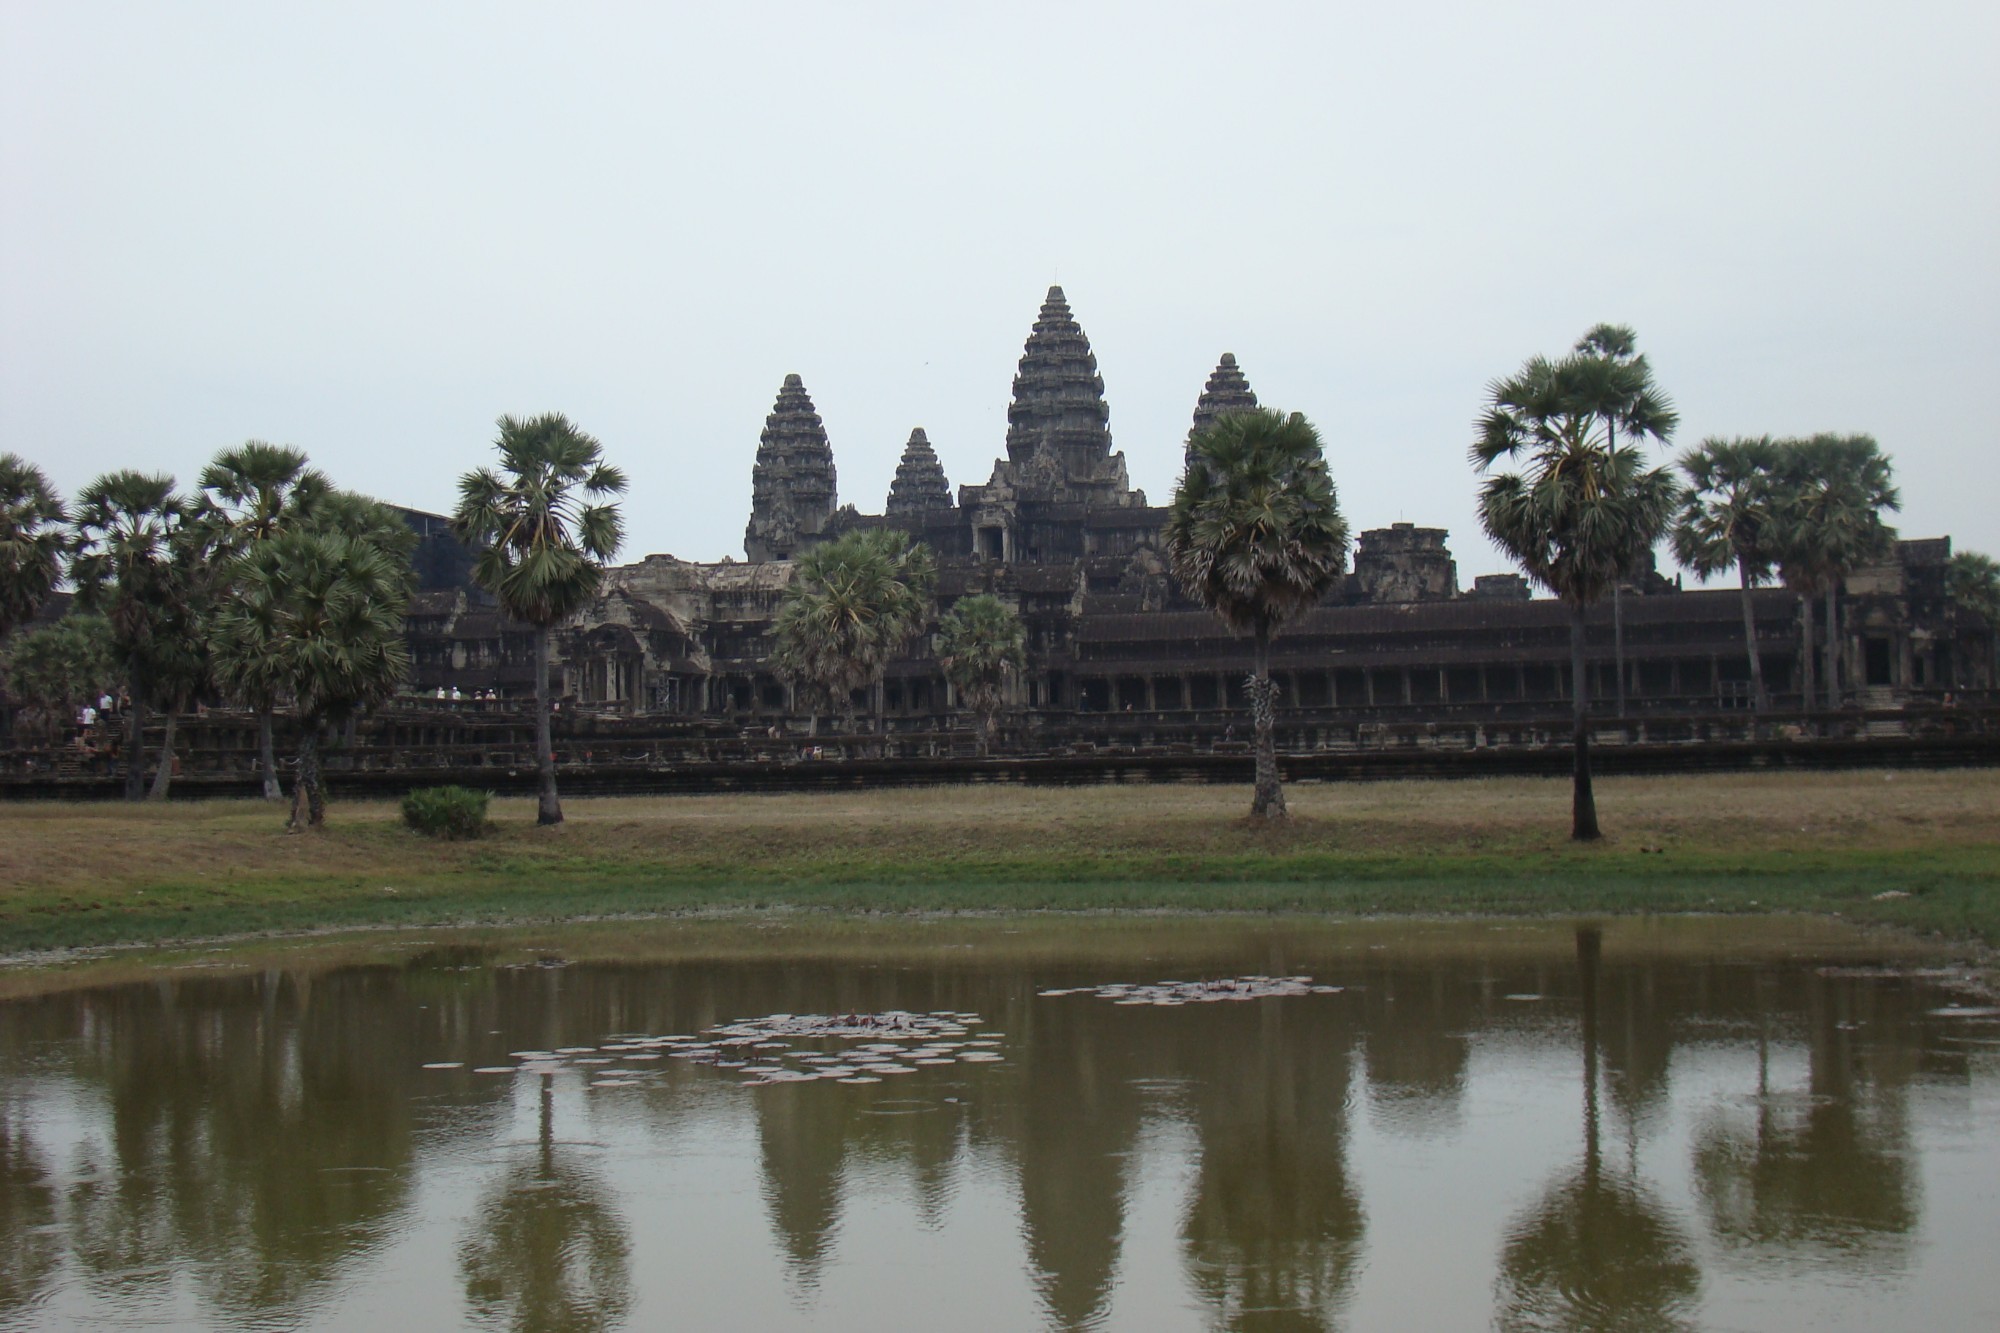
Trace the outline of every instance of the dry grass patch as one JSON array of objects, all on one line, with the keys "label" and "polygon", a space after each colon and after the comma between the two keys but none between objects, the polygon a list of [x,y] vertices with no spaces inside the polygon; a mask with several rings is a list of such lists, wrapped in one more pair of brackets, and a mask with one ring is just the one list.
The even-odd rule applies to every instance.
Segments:
[{"label": "dry grass patch", "polygon": [[[972,849],[1016,855],[1148,854],[1323,850],[1356,853],[1568,852],[1569,783],[1565,780],[1510,779],[1298,784],[1287,789],[1294,820],[1274,828],[1247,820],[1247,791],[1233,786],[955,787],[826,794],[595,799],[568,803],[569,837],[598,851],[641,851],[706,860],[818,850],[941,855]],[[1762,850],[1867,844],[1889,850],[1937,841],[2000,841],[2000,770],[1962,772],[1783,773],[1599,780],[1597,793],[1608,846]],[[531,801],[496,802],[496,820],[512,832],[531,822]]]},{"label": "dry grass patch", "polygon": [[[333,922],[479,919],[791,904],[888,912],[974,906],[1385,911],[1744,910],[1783,900],[1813,910],[1850,910],[1966,933],[2000,936],[2000,771],[1869,772],[1604,779],[1597,787],[1606,840],[1582,847],[1567,840],[1569,783],[1542,779],[1303,784],[1288,789],[1294,820],[1275,828],[1247,819],[1248,788],[1186,785],[1037,788],[995,785],[844,793],[569,799],[566,825],[538,829],[531,798],[494,801],[492,837],[444,844],[407,831],[393,801],[335,803],[325,833],[288,837],[281,808],[254,801],[157,805],[24,803],[0,806],[0,944],[159,937],[244,930]],[[1871,905],[1878,891],[1894,887],[1912,901]]]}]

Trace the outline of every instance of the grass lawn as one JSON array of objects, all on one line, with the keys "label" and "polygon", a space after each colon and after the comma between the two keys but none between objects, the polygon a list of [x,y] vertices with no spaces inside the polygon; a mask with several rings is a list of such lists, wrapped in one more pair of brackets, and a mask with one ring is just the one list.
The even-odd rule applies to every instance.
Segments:
[{"label": "grass lawn", "polygon": [[1352,915],[1810,911],[2000,943],[2000,771],[1858,772],[1600,779],[1601,843],[1580,848],[1567,841],[1568,781],[1525,778],[1292,785],[1292,823],[1267,830],[1247,821],[1248,787],[1112,786],[1066,789],[976,786],[836,794],[568,799],[564,826],[537,829],[532,799],[496,801],[490,836],[467,843],[438,843],[406,831],[394,802],[335,802],[324,834],[286,836],[282,808],[251,801],[158,805],[19,803],[0,806],[0,952],[336,926],[512,921],[790,906],[859,912],[1062,909],[1309,911]]}]

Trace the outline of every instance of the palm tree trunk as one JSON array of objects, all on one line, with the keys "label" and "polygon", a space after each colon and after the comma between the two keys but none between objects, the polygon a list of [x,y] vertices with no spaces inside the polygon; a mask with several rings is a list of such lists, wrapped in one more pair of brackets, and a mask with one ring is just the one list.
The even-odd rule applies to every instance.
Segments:
[{"label": "palm tree trunk", "polygon": [[1573,707],[1573,790],[1572,839],[1580,841],[1597,840],[1601,835],[1596,813],[1590,772],[1588,723],[1589,685],[1585,665],[1585,609],[1580,603],[1571,607],[1571,652]]},{"label": "palm tree trunk", "polygon": [[548,696],[549,626],[537,626],[534,650],[537,767],[538,777],[538,825],[546,826],[562,822],[563,816],[557,793],[550,710]]},{"label": "palm tree trunk", "polygon": [[1829,709],[1838,710],[1842,705],[1842,694],[1839,680],[1840,638],[1837,599],[1838,579],[1829,581],[1824,593],[1826,610],[1826,673],[1825,687]]},{"label": "palm tree trunk", "polygon": [[302,721],[291,811],[287,824],[287,830],[294,833],[324,826],[324,799],[320,784],[319,756],[319,718],[309,717]]},{"label": "palm tree trunk", "polygon": [[1757,641],[1752,582],[1746,569],[1739,563],[1741,578],[1741,610],[1753,689],[1753,707],[1758,714],[1766,711],[1769,705],[1761,664],[1761,657]]},{"label": "palm tree trunk", "polygon": [[177,720],[177,712],[169,708],[165,713],[164,737],[158,766],[147,796],[148,801],[166,800],[171,782],[174,756],[174,742]]},{"label": "palm tree trunk", "polygon": [[1616,671],[1616,700],[1617,716],[1622,720],[1627,715],[1627,687],[1623,646],[1622,617],[1622,591],[1620,583],[1613,581],[1614,662]]},{"label": "palm tree trunk", "polygon": [[139,657],[135,651],[129,660],[128,675],[130,703],[127,721],[125,800],[137,802],[143,797],[143,767],[144,690]]},{"label": "palm tree trunk", "polygon": [[1806,596],[1800,598],[1802,694],[1805,712],[1811,713],[1817,708],[1816,661],[1817,651],[1812,597]]},{"label": "palm tree trunk", "polygon": [[319,725],[316,720],[312,727],[313,734],[305,765],[305,781],[309,824],[312,829],[323,828],[325,821],[325,797],[320,759]]},{"label": "palm tree trunk", "polygon": [[1595,1181],[1601,1172],[1600,1137],[1599,1057],[1600,1025],[1598,993],[1601,964],[1602,931],[1595,926],[1576,931],[1584,1053],[1585,1172],[1588,1179]]},{"label": "palm tree trunk", "polygon": [[259,710],[259,763],[262,785],[262,797],[268,801],[282,800],[282,793],[277,774],[273,709],[267,706]]},{"label": "palm tree trunk", "polygon": [[1273,687],[1269,675],[1269,628],[1260,624],[1256,633],[1255,666],[1250,694],[1255,741],[1255,780],[1252,811],[1253,818],[1280,820],[1289,817],[1275,756]]}]

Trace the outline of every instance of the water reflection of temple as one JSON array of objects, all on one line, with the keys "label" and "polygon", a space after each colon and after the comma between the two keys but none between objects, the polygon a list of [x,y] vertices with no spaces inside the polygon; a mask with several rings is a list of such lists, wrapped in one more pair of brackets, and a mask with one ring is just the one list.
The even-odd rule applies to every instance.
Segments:
[{"label": "water reflection of temple", "polygon": [[[1480,1063],[1520,1044],[1574,1053],[1550,1105],[1577,1108],[1580,1130],[1500,1234],[1478,1239],[1496,1258],[1493,1317],[1507,1327],[1570,1326],[1593,1310],[1663,1326],[1689,1322],[1709,1276],[1701,1268],[1783,1277],[1832,1263],[1851,1276],[1906,1274],[1922,1212],[1911,1101],[1919,1089],[1966,1084],[1973,1048],[1944,1039],[1928,982],[1896,973],[1682,962],[1638,953],[1277,956],[1256,965],[1336,971],[1351,985],[1339,995],[1173,1008],[1037,997],[1032,971],[968,961],[800,959],[775,968],[730,960],[493,966],[481,949],[438,949],[393,965],[162,980],[0,1004],[0,1254],[0,1321],[50,1294],[144,1304],[184,1281],[218,1320],[296,1321],[322,1306],[403,1232],[430,1224],[417,1183],[449,1162],[464,1137],[486,1138],[466,1215],[449,1218],[457,1297],[490,1321],[605,1326],[637,1309],[649,1280],[630,1217],[645,1187],[593,1148],[633,1129],[666,1144],[718,1116],[741,1120],[755,1145],[744,1186],[756,1192],[777,1266],[808,1310],[830,1265],[869,1262],[875,1237],[850,1231],[862,1185],[905,1191],[920,1227],[946,1231],[965,1192],[1003,1181],[1017,1214],[1024,1274],[1049,1325],[1085,1328],[1110,1317],[1141,1257],[1132,1253],[1134,1194],[1161,1170],[1181,1181],[1171,1257],[1188,1304],[1217,1326],[1338,1325],[1362,1278],[1372,1231],[1351,1116],[1428,1145],[1481,1132],[1466,1110]],[[1006,1036],[1007,1061],[861,1087],[804,1083],[718,1096],[718,1072],[666,1060],[645,1087],[608,1093],[470,1073],[518,1048],[585,1045],[622,1032],[685,1032],[766,1012],[880,1011],[975,1011]],[[1695,1206],[1672,1205],[1653,1144],[1676,1122],[1693,1124],[1684,1161]],[[1727,1050],[1725,1093],[1687,1103],[1677,1062]],[[467,1070],[423,1071],[442,1057]]]}]

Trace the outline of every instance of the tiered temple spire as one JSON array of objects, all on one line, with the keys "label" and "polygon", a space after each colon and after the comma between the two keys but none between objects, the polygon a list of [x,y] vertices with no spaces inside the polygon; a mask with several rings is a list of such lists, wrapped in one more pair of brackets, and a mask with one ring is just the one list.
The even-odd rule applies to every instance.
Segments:
[{"label": "tiered temple spire", "polygon": [[1061,286],[1051,286],[1026,344],[1014,382],[1006,444],[1009,461],[1018,467],[1027,464],[1045,445],[1061,466],[1066,481],[1088,481],[1103,471],[1112,451],[1103,381],[1086,335],[1074,319]]},{"label": "tiered temple spire", "polygon": [[836,473],[828,436],[799,375],[788,374],[761,435],[753,471],[753,511],[745,535],[745,552],[751,561],[792,559],[803,541],[821,534],[837,505]]},{"label": "tiered temple spire", "polygon": [[898,466],[886,501],[885,515],[897,515],[952,508],[954,503],[948,479],[923,429],[919,426],[912,431]]},{"label": "tiered temple spire", "polygon": [[1195,407],[1189,438],[1210,426],[1221,416],[1233,412],[1258,409],[1259,404],[1233,354],[1225,352],[1207,382]]}]

